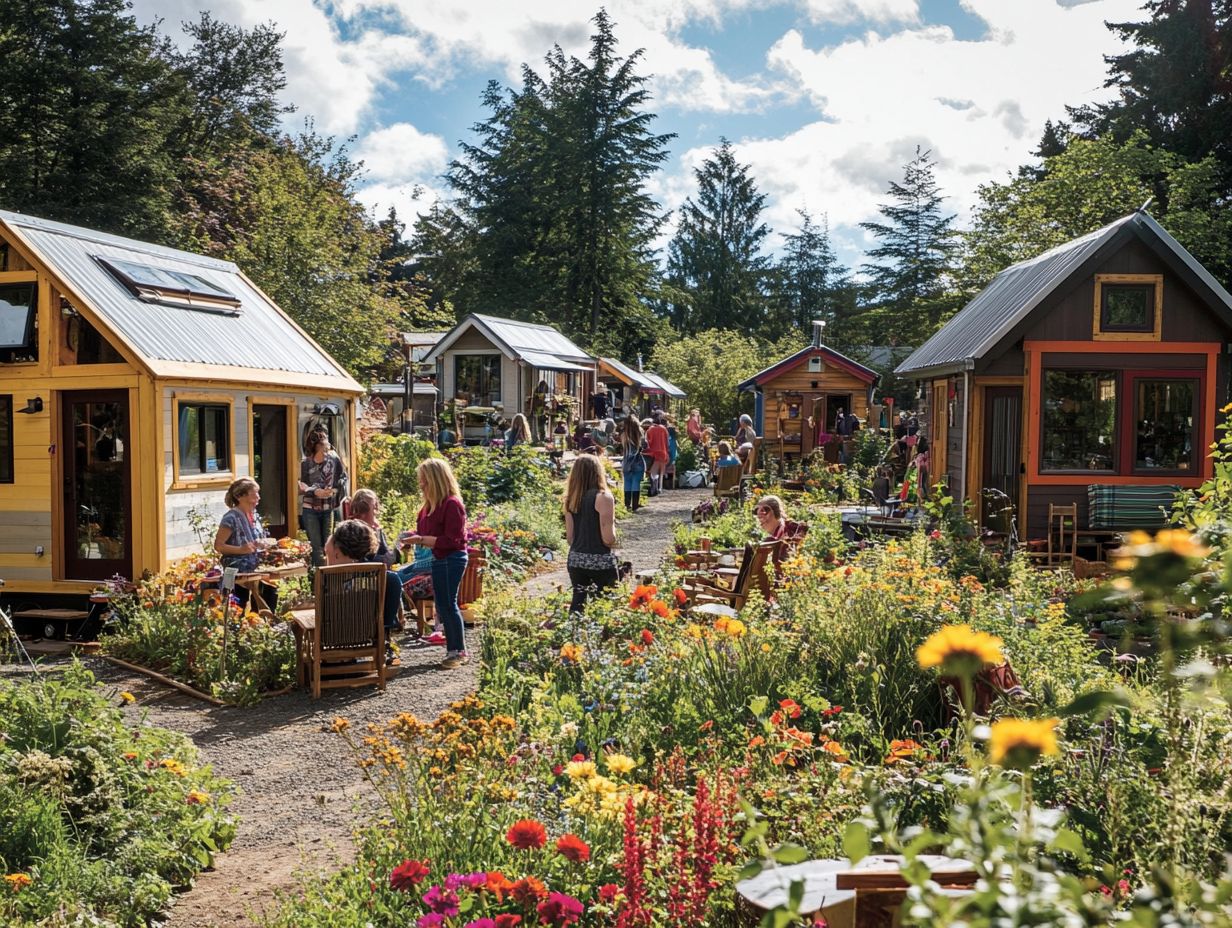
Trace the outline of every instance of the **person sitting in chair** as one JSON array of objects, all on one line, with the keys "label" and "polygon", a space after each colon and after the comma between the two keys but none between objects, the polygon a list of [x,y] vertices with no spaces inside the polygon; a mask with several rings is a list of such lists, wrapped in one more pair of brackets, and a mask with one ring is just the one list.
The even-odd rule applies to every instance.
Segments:
[{"label": "person sitting in chair", "polygon": [[[326,564],[330,566],[344,564],[372,562],[377,549],[377,539],[369,525],[357,519],[350,519],[341,522],[327,540],[325,546]],[[386,635],[386,666],[395,666],[399,663],[390,640],[392,632],[400,626],[399,615],[401,608],[401,584],[397,575],[392,571],[387,571],[383,612],[383,618]]]},{"label": "person sitting in chair", "polygon": [[742,461],[734,454],[730,443],[724,440],[718,443],[718,457],[715,463],[715,468],[734,467],[742,467]]},{"label": "person sitting in chair", "polygon": [[790,520],[786,517],[785,508],[781,498],[775,495],[766,495],[759,500],[755,508],[755,515],[761,528],[766,534],[764,541],[779,541],[784,543],[777,546],[773,555],[773,562],[777,570],[788,550],[796,547],[807,532],[807,525]]}]

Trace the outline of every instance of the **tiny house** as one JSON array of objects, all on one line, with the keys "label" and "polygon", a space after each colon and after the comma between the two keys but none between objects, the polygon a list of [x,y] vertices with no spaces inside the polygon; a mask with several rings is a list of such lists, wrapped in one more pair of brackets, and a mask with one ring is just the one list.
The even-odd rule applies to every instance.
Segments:
[{"label": "tiny house", "polygon": [[877,372],[822,344],[820,323],[814,325],[814,336],[811,344],[761,371],[737,386],[740,391],[755,393],[754,428],[763,438],[763,447],[782,461],[805,457],[821,445],[825,435],[834,433],[838,411],[853,412],[867,428],[873,391],[880,379]]},{"label": "tiny house", "polygon": [[[551,326],[471,313],[441,338],[424,359],[437,365],[436,382],[443,404],[455,400],[464,409],[511,419],[517,413],[525,414],[536,429],[537,411],[547,407],[547,418],[556,415],[551,407],[557,399],[568,401],[574,408],[570,417],[585,416],[595,381],[595,359]],[[459,431],[462,438],[478,437],[467,431]]]},{"label": "tiny house", "polygon": [[355,402],[363,389],[232,263],[0,210],[0,534],[0,573],[8,593],[45,594],[83,593],[116,574],[130,579],[165,569],[171,560],[202,549],[198,531],[221,517],[226,486],[238,476],[253,475],[262,486],[261,512],[273,535],[297,532],[296,488],[304,438],[313,426],[323,424],[352,472],[355,446]]},{"label": "tiny house", "polygon": [[1228,400],[1228,347],[1232,329],[1232,295],[1145,211],[1137,212],[1004,271],[895,370],[920,384],[933,444],[932,473],[945,476],[953,496],[974,501],[977,515],[987,523],[1006,498],[1024,534],[1037,538],[1048,531],[1050,507],[1077,506],[1078,528],[1133,528],[1133,517],[1110,519],[1095,502],[1118,497],[1152,500],[1137,513],[1156,525],[1176,488],[1197,488],[1213,471],[1207,450],[1214,438],[1217,413]]},{"label": "tiny house", "polygon": [[606,386],[612,399],[613,411],[619,411],[619,415],[636,415],[640,417],[648,416],[655,405],[667,411],[674,403],[679,405],[686,397],[685,392],[657,374],[633,368],[616,359],[600,357],[598,361],[598,381]]}]

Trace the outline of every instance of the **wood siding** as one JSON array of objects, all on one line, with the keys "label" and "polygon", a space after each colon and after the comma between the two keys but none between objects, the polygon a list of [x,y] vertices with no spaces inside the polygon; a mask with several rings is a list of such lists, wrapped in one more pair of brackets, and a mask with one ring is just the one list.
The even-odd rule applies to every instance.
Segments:
[{"label": "wood siding", "polygon": [[[800,429],[807,428],[807,421],[812,403],[823,396],[850,396],[850,407],[864,427],[869,427],[869,383],[839,367],[823,356],[824,371],[810,371],[808,360],[765,381],[760,388],[764,396],[763,429],[765,446],[770,454],[780,454],[780,438],[801,433]],[[780,436],[780,406],[786,406],[786,394],[797,396],[802,405],[799,419],[783,419],[784,435]],[[785,442],[782,446],[782,453],[788,455],[799,454],[801,443]],[[826,423],[828,431],[833,423]]]}]

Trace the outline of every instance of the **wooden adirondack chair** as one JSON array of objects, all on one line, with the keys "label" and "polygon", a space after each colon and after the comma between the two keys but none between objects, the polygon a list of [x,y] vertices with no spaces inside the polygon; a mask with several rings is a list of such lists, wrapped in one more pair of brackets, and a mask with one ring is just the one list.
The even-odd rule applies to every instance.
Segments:
[{"label": "wooden adirondack chair", "polygon": [[738,610],[743,608],[754,589],[758,590],[764,598],[769,598],[771,591],[770,577],[766,567],[781,542],[746,543],[744,556],[738,568],[718,568],[708,577],[697,577],[681,586],[689,597],[692,605],[707,603],[722,603]]},{"label": "wooden adirondack chair", "polygon": [[741,493],[741,479],[743,472],[742,467],[733,466],[720,467],[716,469],[716,475],[713,487],[713,493],[715,497],[727,497],[738,498]]},{"label": "wooden adirondack chair", "polygon": [[322,689],[376,685],[383,691],[386,683],[385,642],[383,608],[387,567],[383,564],[360,564],[356,563],[317,568],[315,579],[315,612],[313,616],[295,615],[292,620],[299,626],[303,643],[299,655],[301,678],[311,685],[313,697],[320,697]]}]

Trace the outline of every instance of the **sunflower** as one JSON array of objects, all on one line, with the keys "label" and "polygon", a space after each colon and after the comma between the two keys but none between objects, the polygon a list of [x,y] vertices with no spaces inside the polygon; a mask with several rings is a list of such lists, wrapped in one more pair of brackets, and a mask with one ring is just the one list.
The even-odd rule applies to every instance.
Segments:
[{"label": "sunflower", "polygon": [[1032,720],[1012,718],[1005,718],[992,723],[989,739],[989,755],[992,763],[1021,770],[1027,770],[1043,756],[1052,756],[1060,753],[1055,729],[1059,722],[1057,718]]},{"label": "sunflower", "polygon": [[975,630],[966,624],[943,626],[918,647],[916,654],[919,665],[923,668],[939,667],[947,674],[955,676],[972,676],[985,666],[1002,664],[1004,659],[1001,649],[1003,642],[999,637]]}]

